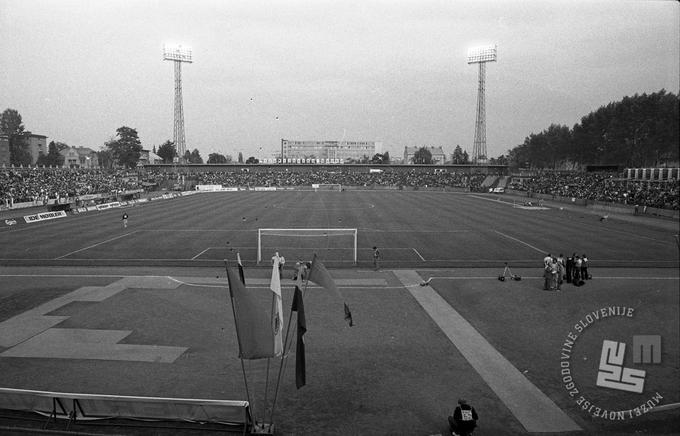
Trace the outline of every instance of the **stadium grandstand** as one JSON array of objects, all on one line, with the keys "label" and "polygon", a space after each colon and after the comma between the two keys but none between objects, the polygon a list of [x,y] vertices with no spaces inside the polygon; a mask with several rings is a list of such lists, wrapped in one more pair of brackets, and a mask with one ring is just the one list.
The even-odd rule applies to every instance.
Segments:
[{"label": "stadium grandstand", "polygon": [[626,169],[619,173],[601,172],[530,171],[507,175],[507,167],[442,166],[412,165],[381,166],[380,172],[367,165],[318,166],[242,165],[210,166],[204,165],[199,170],[194,166],[150,166],[137,170],[74,169],[58,168],[0,168],[0,209],[11,209],[72,203],[77,206],[148,193],[171,190],[194,191],[198,185],[209,185],[227,188],[251,189],[257,187],[311,189],[311,185],[339,185],[346,189],[451,190],[479,192],[507,192],[529,197],[542,195],[554,200],[563,198],[569,201],[598,202],[671,210],[678,210],[680,206],[678,202],[680,178],[677,168]]}]

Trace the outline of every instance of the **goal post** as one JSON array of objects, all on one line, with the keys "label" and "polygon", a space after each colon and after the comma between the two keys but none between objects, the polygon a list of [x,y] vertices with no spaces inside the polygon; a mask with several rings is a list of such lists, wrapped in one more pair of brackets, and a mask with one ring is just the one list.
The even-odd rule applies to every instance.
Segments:
[{"label": "goal post", "polygon": [[340,184],[312,184],[312,187],[315,192],[320,191],[342,191],[342,185]]},{"label": "goal post", "polygon": [[338,252],[352,253],[348,256],[356,265],[358,248],[357,241],[357,228],[259,228],[257,239],[257,263],[262,262],[263,252],[267,249],[284,252],[314,252],[324,250],[334,250]]}]

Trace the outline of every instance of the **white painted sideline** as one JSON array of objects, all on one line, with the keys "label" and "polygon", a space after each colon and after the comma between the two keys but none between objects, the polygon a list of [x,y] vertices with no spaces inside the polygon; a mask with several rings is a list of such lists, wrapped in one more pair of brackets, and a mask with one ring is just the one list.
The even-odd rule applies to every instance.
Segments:
[{"label": "white painted sideline", "polygon": [[[405,286],[409,291],[487,384],[512,413],[528,432],[541,432],[545,433],[573,431],[579,431],[581,428],[488,342],[483,336],[433,289],[429,286]],[[405,285],[422,282],[422,278],[414,270],[394,270],[395,276]]]}]

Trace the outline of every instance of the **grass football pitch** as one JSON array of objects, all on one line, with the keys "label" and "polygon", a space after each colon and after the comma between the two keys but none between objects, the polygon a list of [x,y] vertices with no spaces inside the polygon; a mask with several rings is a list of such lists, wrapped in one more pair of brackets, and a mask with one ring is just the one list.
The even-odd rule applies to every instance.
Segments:
[{"label": "grass football pitch", "polygon": [[[661,395],[658,406],[680,403],[678,267],[677,224],[651,225],[648,221],[610,218],[604,221],[584,209],[549,206],[544,210],[523,210],[498,196],[433,192],[326,192],[294,191],[208,193],[128,207],[129,226],[122,227],[120,210],[94,212],[0,231],[0,339],[7,338],[16,318],[61,298],[68,302],[40,316],[60,318],[48,331],[58,331],[67,346],[46,347],[38,341],[43,330],[17,344],[0,343],[0,387],[73,392],[191,398],[246,399],[223,260],[235,260],[237,250],[245,262],[246,280],[253,292],[268,293],[271,254],[277,250],[288,259],[282,288],[286,321],[292,297],[292,264],[316,254],[326,263],[352,310],[356,325],[349,328],[343,319],[342,304],[311,284],[305,293],[307,385],[296,390],[294,376],[295,346],[285,366],[274,418],[278,434],[444,434],[456,400],[464,396],[481,414],[477,435],[530,434],[535,422],[550,429],[552,417],[537,419],[523,415],[533,398],[514,386],[531,384],[581,430],[567,429],[557,434],[672,434],[680,424],[677,408],[618,419],[601,418],[578,397],[603,410],[630,410]],[[631,345],[636,334],[661,337],[660,361],[635,364],[630,347],[622,366],[646,370],[641,394],[596,385],[604,339]],[[593,278],[580,288],[565,284],[560,292],[543,292],[541,260],[547,254],[587,253]],[[76,346],[68,331],[129,331],[117,344],[180,348],[179,356],[166,362],[151,355],[134,360],[117,353],[115,346]],[[257,230],[264,228],[311,229],[357,228],[357,261],[353,262],[353,238],[323,234],[262,238],[263,262],[257,263]],[[268,380],[264,361],[245,362],[256,420],[263,416],[263,392],[273,386],[274,360]],[[98,302],[66,298],[81,287],[105,287],[125,282],[120,291]],[[632,315],[593,319],[593,313],[610,307],[633,308]],[[494,351],[513,368],[479,359],[478,350]],[[522,281],[496,280],[506,261]],[[380,271],[372,271],[372,246],[378,246],[384,254]],[[425,304],[423,298],[440,297],[441,314]],[[579,394],[571,386],[564,375],[571,376]],[[453,314],[463,319],[451,325]]]}]

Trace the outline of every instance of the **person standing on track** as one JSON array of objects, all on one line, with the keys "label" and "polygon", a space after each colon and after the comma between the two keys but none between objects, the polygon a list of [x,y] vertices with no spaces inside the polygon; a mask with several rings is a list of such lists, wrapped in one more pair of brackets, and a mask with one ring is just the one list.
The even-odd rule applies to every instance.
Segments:
[{"label": "person standing on track", "polygon": [[279,252],[275,252],[275,254],[272,258],[272,264],[278,264],[279,276],[281,279],[283,275],[282,273],[284,264],[285,264],[285,257],[279,255]]},{"label": "person standing on track", "polygon": [[124,212],[122,217],[123,227],[126,228],[127,228],[128,222],[128,214],[125,212]]},{"label": "person standing on track", "polygon": [[378,246],[374,246],[372,247],[373,251],[373,260],[374,270],[377,271],[380,269],[380,260],[382,257],[382,255],[380,251],[377,247]]}]

